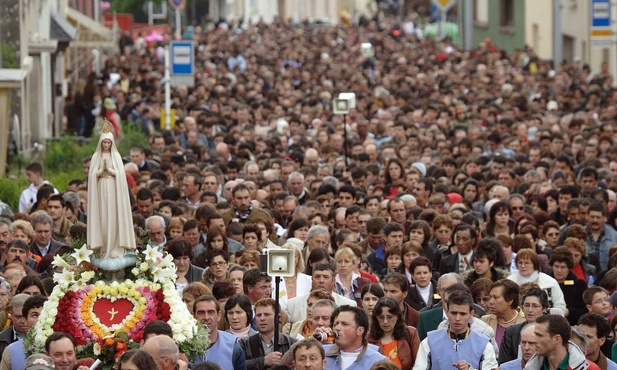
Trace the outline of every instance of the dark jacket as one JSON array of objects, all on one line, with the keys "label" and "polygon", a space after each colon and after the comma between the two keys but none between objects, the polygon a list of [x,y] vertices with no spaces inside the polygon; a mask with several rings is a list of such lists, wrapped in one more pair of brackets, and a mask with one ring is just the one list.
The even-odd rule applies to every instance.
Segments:
[{"label": "dark jacket", "polygon": [[[261,337],[259,333],[257,333],[239,340],[240,345],[245,355],[246,361],[246,366],[247,370],[263,370],[267,368],[264,362],[265,354],[261,342]],[[289,336],[279,332],[279,338],[278,342],[279,346],[278,351],[284,355],[297,340]]]},{"label": "dark jacket", "polygon": [[6,329],[1,332],[0,333],[0,359],[5,349],[12,343],[16,341],[14,338],[14,329],[12,325]]},{"label": "dark jacket", "polygon": [[419,312],[407,304],[407,303],[403,302],[405,306],[405,310],[404,314],[406,317],[405,316],[407,326],[412,326],[415,328],[419,327],[418,326],[419,320]]},{"label": "dark jacket", "polygon": [[426,307],[429,307],[436,303],[440,302],[440,298],[436,291],[437,282],[431,279],[431,290],[429,294],[429,301],[427,305],[420,295],[419,291],[415,285],[410,285],[409,291],[404,301],[410,306],[418,311],[419,311]]},{"label": "dark jacket", "polygon": [[517,324],[512,325],[506,328],[502,340],[499,350],[499,356],[498,361],[500,365],[504,363],[518,358],[518,350],[520,342],[520,338],[522,329],[528,322],[522,322]]},{"label": "dark jacket", "polygon": [[[467,276],[464,281],[465,285],[469,287],[479,278],[478,274],[473,269]],[[495,282],[502,279],[506,277],[503,272],[498,270],[494,267],[492,267],[491,270],[491,279],[494,283]]]},{"label": "dark jacket", "polygon": [[[561,289],[565,298],[567,308],[569,312],[567,318],[571,326],[577,325],[579,318],[583,315],[588,312],[588,310],[582,298],[584,292],[587,288],[587,283],[579,278],[571,271],[563,283],[558,283]],[[554,277],[552,273],[550,276]]]},{"label": "dark jacket", "polygon": [[[55,255],[58,249],[65,246],[66,245],[62,243],[53,239],[52,238],[49,247],[48,254]],[[38,247],[35,242],[33,242],[30,247],[30,251],[35,255],[42,257],[43,257]]]},{"label": "dark jacket", "polygon": [[443,309],[440,304],[438,307],[424,311],[420,313],[418,325],[417,327],[420,340],[424,340],[426,338],[429,331],[436,330],[441,322],[443,321]]},{"label": "dark jacket", "polygon": [[191,263],[187,272],[185,276],[186,278],[189,283],[196,282],[200,282],[202,281],[202,277],[204,273],[204,269],[200,267],[196,266]]},{"label": "dark jacket", "polygon": [[384,260],[378,257],[377,258],[376,252],[372,252],[367,258],[367,260],[371,267],[373,271],[373,272],[377,273],[382,271],[387,267]]}]

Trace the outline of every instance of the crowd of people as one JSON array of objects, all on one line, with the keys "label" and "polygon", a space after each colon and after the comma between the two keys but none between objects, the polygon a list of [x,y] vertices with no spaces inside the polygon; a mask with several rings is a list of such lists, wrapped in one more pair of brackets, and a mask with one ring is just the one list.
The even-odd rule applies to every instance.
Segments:
[{"label": "crowd of people", "polygon": [[[557,65],[538,59],[530,47],[508,56],[488,39],[471,51],[463,51],[448,41],[417,37],[414,14],[403,20],[362,21],[359,26],[343,27],[280,22],[239,27],[222,22],[193,30],[197,67],[195,88],[174,87],[172,96],[177,122],[173,130],[158,130],[163,102],[163,45],[123,38],[121,53],[106,60],[104,77],[94,76],[75,86],[71,127],[86,137],[96,131],[97,116],[111,121],[114,140],[122,140],[122,127],[130,125],[148,134],[148,147],[135,147],[123,156],[137,247],[155,246],[172,255],[177,269],[176,287],[191,314],[208,328],[212,346],[198,359],[183,359],[165,323],[153,322],[145,329],[143,350],[130,350],[119,359],[120,369],[171,369],[180,363],[202,369],[424,369],[617,369],[617,335],[617,108],[613,77],[600,65],[597,73],[579,62]],[[88,177],[92,161],[84,158],[84,178],[71,181],[65,190],[46,183],[42,165],[32,162],[25,170],[30,186],[22,192],[18,209],[0,218],[0,324],[11,325],[0,333],[1,369],[16,369],[26,362],[22,347],[14,345],[36,321],[46,296],[54,288],[52,259],[83,243],[89,230]],[[274,247],[294,250],[296,276],[282,278],[279,295],[275,296],[273,279],[262,271],[261,253]],[[74,341],[61,332],[47,338],[46,353],[28,361],[53,361],[57,368],[76,369]],[[355,92],[357,105],[346,116],[332,114],[332,100],[341,92]],[[362,55],[360,44],[371,43],[375,56]],[[279,321],[278,343],[274,343],[275,321]],[[278,303],[282,315],[274,317]]]}]

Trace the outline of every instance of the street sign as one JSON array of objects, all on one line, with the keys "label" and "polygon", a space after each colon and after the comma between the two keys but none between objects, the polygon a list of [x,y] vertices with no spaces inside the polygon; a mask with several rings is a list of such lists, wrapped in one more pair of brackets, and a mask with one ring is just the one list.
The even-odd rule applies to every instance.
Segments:
[{"label": "street sign", "polygon": [[184,10],[186,2],[184,1],[186,0],[169,0],[170,6],[174,9],[178,8],[182,10]]},{"label": "street sign", "polygon": [[456,2],[456,0],[432,0],[432,4],[434,4],[439,10],[443,12],[447,12]]},{"label": "street sign", "polygon": [[611,28],[611,9],[610,0],[592,0],[591,5],[591,26],[590,35],[592,47],[597,47],[604,48],[612,46],[612,39],[613,32]]},{"label": "street sign", "polygon": [[183,86],[194,87],[194,47],[192,41],[173,41],[171,44],[171,82],[172,86]]}]

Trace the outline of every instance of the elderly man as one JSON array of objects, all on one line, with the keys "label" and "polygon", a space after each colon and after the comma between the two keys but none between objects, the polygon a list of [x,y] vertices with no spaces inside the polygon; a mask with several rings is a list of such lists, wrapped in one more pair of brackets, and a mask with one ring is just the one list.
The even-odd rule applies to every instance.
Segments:
[{"label": "elderly man", "polygon": [[[336,272],[331,264],[327,263],[320,263],[313,268],[312,281],[312,290],[322,289],[329,293],[331,293],[337,306],[348,305],[357,306],[357,303],[353,300],[344,297],[334,292]],[[303,295],[289,300],[287,306],[287,311],[289,315],[289,319],[292,323],[305,320],[307,315],[307,299],[309,295]]]},{"label": "elderly man", "polygon": [[520,336],[521,340],[520,345],[520,349],[522,353],[522,357],[506,362],[500,365],[500,370],[520,370],[524,369],[526,364],[536,352],[537,341],[535,335],[535,324],[531,324],[524,327],[521,331]]},{"label": "elderly man", "polygon": [[288,187],[291,194],[295,196],[298,200],[299,204],[302,205],[306,203],[310,199],[310,195],[308,191],[305,187],[305,181],[304,176],[301,172],[293,171],[289,176],[287,182]]},{"label": "elderly man", "polygon": [[146,228],[148,237],[150,241],[150,245],[153,247],[156,247],[162,250],[165,246],[167,242],[166,236],[165,234],[166,230],[166,226],[164,218],[160,216],[155,215],[146,219]]},{"label": "elderly man", "polygon": [[175,370],[179,359],[179,348],[171,337],[164,335],[158,335],[148,339],[143,345],[143,349],[153,357],[157,366],[158,370]]},{"label": "elderly man", "polygon": [[26,318],[23,314],[23,307],[26,301],[30,296],[22,293],[14,296],[11,300],[9,306],[9,310],[12,320],[12,325],[0,333],[0,353],[4,353],[5,349],[12,343],[16,342],[26,334],[28,327]]}]

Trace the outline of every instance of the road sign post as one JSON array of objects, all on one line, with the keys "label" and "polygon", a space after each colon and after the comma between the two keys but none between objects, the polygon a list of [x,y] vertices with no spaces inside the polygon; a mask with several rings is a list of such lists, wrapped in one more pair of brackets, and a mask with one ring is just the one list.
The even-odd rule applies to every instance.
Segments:
[{"label": "road sign post", "polygon": [[456,3],[456,0],[432,0],[432,4],[435,5],[440,12],[439,33],[440,37],[444,38],[445,34],[445,23],[447,19],[446,15],[448,10]]},{"label": "road sign post", "polygon": [[611,26],[611,7],[610,0],[592,0],[591,5],[591,30],[590,34],[592,47],[603,48],[607,48],[612,47],[612,40],[613,32]]},{"label": "road sign post", "polygon": [[194,47],[192,41],[175,41],[171,43],[171,85],[175,87],[178,86],[194,87],[194,74],[195,70],[194,65]]}]

